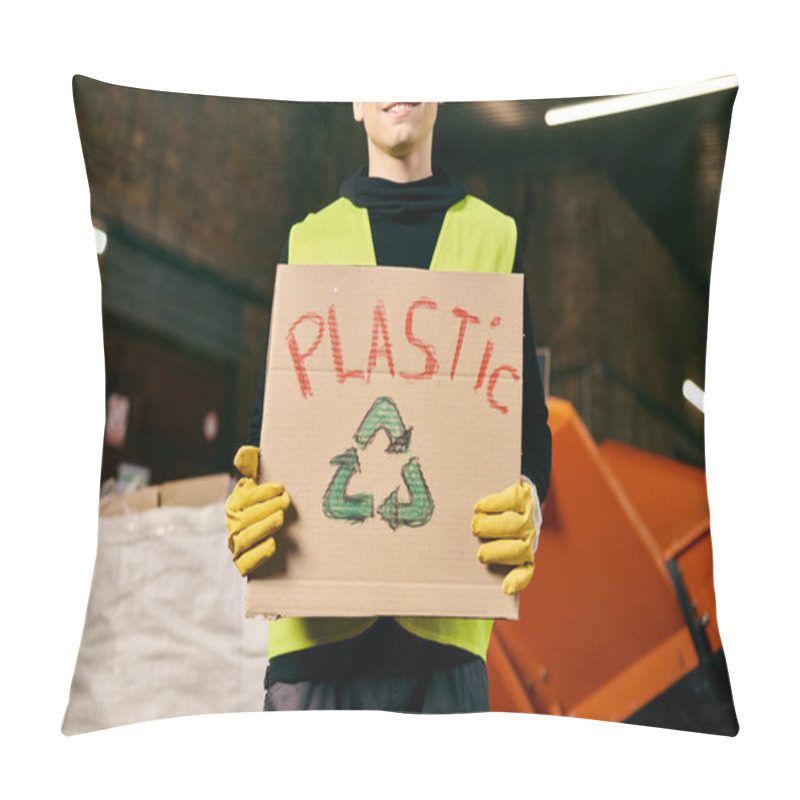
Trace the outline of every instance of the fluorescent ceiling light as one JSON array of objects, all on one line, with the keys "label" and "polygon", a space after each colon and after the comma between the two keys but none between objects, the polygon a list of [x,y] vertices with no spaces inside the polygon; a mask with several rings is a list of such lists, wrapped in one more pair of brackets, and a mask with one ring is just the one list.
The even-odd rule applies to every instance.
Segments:
[{"label": "fluorescent ceiling light", "polygon": [[693,84],[654,91],[605,98],[549,109],[545,114],[546,125],[552,126],[594,118],[676,101],[711,93],[735,88],[739,85],[736,76],[731,75]]},{"label": "fluorescent ceiling light", "polygon": [[704,412],[704,391],[688,378],[683,384],[683,395],[688,401],[702,412]]}]

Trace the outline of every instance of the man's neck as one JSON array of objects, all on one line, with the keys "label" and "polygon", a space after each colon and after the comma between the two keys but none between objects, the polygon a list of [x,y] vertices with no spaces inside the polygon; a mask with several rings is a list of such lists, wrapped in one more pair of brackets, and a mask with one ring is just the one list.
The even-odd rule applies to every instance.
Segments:
[{"label": "man's neck", "polygon": [[395,156],[381,150],[368,141],[368,177],[376,177],[398,183],[406,183],[430,177],[433,173],[431,152],[431,148],[419,148],[405,156]]}]

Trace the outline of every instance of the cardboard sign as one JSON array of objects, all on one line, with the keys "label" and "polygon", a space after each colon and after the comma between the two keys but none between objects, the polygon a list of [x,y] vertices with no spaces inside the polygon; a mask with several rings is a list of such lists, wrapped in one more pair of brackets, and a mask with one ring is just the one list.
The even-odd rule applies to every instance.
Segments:
[{"label": "cardboard sign", "polygon": [[277,535],[277,553],[248,581],[247,610],[248,616],[363,616],[380,615],[518,618],[517,598],[504,595],[500,587],[507,568],[491,568],[477,561],[478,539],[471,534],[472,505],[482,496],[501,490],[520,477],[523,276],[432,271],[407,268],[278,266],[271,323],[261,447],[261,481],[283,482],[293,501],[283,529]]}]

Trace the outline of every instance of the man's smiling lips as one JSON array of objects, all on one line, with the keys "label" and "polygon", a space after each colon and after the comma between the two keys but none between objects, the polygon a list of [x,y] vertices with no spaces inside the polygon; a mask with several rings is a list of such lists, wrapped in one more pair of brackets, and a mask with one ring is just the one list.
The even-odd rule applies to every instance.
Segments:
[{"label": "man's smiling lips", "polygon": [[386,104],[382,109],[382,111],[393,116],[401,116],[409,112],[420,104],[417,102],[395,102]]}]

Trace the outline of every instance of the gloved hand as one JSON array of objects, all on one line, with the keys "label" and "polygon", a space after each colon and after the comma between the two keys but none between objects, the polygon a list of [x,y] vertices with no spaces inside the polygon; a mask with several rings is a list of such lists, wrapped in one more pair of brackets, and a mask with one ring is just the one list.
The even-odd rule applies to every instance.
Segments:
[{"label": "gloved hand", "polygon": [[234,563],[242,576],[247,575],[273,555],[276,549],[274,534],[283,526],[285,510],[289,507],[291,500],[283,485],[276,483],[257,484],[259,449],[251,445],[239,448],[233,463],[244,477],[239,480],[226,503],[226,520],[228,531],[228,545],[233,555]]},{"label": "gloved hand", "polygon": [[507,594],[516,594],[530,583],[534,570],[534,554],[538,546],[538,539],[542,521],[541,508],[535,486],[524,475],[520,482],[511,485],[501,492],[484,497],[475,504],[471,531],[479,538],[492,540],[482,544],[477,552],[480,562],[515,566],[504,578],[502,589]]}]

